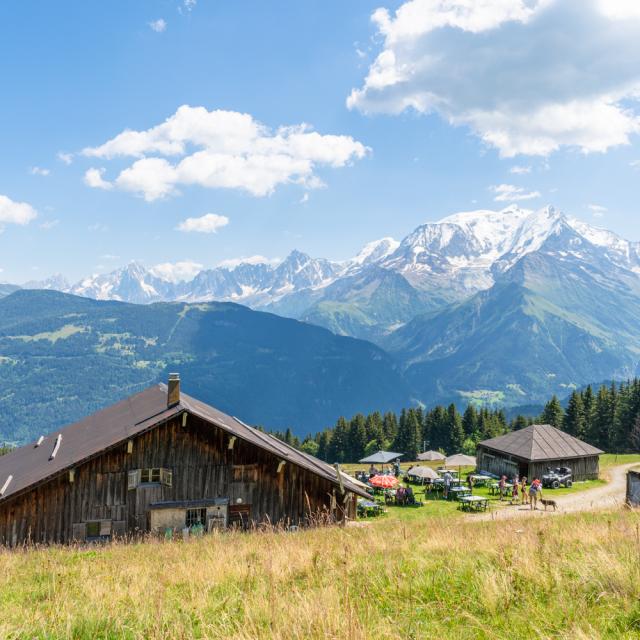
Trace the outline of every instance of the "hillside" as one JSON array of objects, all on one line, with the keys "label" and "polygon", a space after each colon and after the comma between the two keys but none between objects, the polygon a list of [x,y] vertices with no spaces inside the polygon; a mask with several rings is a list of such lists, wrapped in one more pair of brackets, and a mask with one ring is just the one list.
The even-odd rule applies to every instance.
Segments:
[{"label": "hillside", "polygon": [[185,391],[249,423],[275,428],[291,427],[300,436],[334,422],[336,415],[383,407],[397,408],[409,402],[410,392],[388,355],[370,343],[333,335],[325,329],[229,303],[165,303],[138,305],[88,299],[50,291],[19,291],[0,300],[0,369],[4,386],[0,399],[0,440],[23,441],[92,412],[176,371],[181,373]]},{"label": "hillside", "polygon": [[[640,591],[637,578],[637,515],[631,512],[574,514],[509,521],[476,522],[471,518],[429,516],[424,507],[408,512],[403,520],[385,517],[364,527],[313,529],[292,533],[226,533],[174,543],[156,542],[89,548],[52,548],[0,555],[5,597],[0,602],[0,633],[7,638],[67,638],[88,639],[137,638],[184,640],[200,638],[321,640],[342,638],[352,640],[446,638],[461,640],[512,640],[516,638],[634,639],[638,637]],[[437,505],[456,511],[455,505],[440,501]]]},{"label": "hillside", "polygon": [[386,339],[386,347],[405,363],[407,377],[422,396],[444,399],[475,399],[510,405],[541,401],[552,393],[564,396],[573,389],[600,379],[625,379],[636,374],[640,360],[640,334],[637,329],[637,318],[640,311],[640,283],[634,275],[601,258],[596,248],[584,244],[579,258],[567,260],[556,248],[577,241],[571,229],[566,228],[546,242],[538,252],[527,255],[498,277],[496,284],[468,300],[439,313],[416,318]]}]

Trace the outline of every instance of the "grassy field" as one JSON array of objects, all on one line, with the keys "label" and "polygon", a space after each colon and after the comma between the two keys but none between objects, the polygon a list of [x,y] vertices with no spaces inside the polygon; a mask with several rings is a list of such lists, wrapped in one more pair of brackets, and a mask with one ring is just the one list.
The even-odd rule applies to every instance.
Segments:
[{"label": "grassy field", "polygon": [[[566,514],[562,517],[475,521],[461,516],[454,503],[431,499],[421,508],[390,508],[388,515],[344,528],[334,527],[289,533],[215,534],[186,542],[150,540],[128,545],[116,543],[101,547],[60,547],[0,552],[0,639],[177,639],[206,638],[258,639],[399,639],[510,640],[517,638],[600,640],[640,638],[640,513],[623,510],[609,513]],[[636,458],[603,459],[603,468],[640,460]]]},{"label": "grassy field", "polygon": [[0,638],[187,638],[278,638],[393,639],[434,638],[469,639],[558,638],[591,640],[637,638],[640,633],[640,517],[633,511],[607,514],[587,514],[509,522],[453,521],[436,517],[413,522],[390,519],[374,521],[369,526],[309,530],[296,533],[222,534],[184,542],[153,542],[88,549],[57,548],[19,552],[0,552]]}]

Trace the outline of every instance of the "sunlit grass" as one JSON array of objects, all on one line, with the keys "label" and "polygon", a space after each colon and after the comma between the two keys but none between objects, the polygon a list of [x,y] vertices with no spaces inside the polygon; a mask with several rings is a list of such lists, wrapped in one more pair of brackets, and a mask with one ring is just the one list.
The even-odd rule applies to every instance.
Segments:
[{"label": "sunlit grass", "polygon": [[640,631],[640,519],[635,512],[620,512],[503,522],[454,521],[440,518],[411,522],[384,518],[362,527],[318,529],[293,533],[220,534],[186,542],[153,542],[92,548],[56,548],[18,552],[0,552],[0,638],[413,638],[498,639],[529,638],[637,638]]}]

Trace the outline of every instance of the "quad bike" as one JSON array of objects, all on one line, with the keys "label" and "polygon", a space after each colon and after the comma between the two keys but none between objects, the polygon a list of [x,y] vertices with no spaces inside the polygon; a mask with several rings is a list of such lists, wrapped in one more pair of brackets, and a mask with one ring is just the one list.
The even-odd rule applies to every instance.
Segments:
[{"label": "quad bike", "polygon": [[542,487],[556,489],[562,486],[569,488],[572,486],[572,472],[570,468],[566,467],[557,467],[559,468],[552,469],[548,468],[547,473],[542,476]]}]

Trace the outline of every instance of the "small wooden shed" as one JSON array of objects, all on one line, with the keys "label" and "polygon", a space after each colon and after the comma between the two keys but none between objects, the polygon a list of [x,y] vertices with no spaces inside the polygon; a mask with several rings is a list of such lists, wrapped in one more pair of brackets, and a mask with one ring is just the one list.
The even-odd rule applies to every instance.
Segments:
[{"label": "small wooden shed", "polygon": [[541,477],[549,468],[562,467],[571,467],[574,480],[597,479],[599,474],[599,457],[603,452],[599,449],[550,425],[536,424],[501,436],[480,442],[477,446],[477,470],[500,476],[504,474],[509,478],[526,476],[530,480],[535,477]]},{"label": "small wooden shed", "polygon": [[156,385],[62,429],[0,457],[0,544],[12,546],[30,542],[49,543],[106,539],[148,532],[166,533],[168,529],[177,532],[195,527],[198,531],[263,523],[302,526],[319,521],[336,521],[355,516],[356,496],[369,497],[362,488],[327,464],[181,392],[179,377],[173,374],[168,385]]}]

